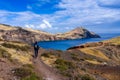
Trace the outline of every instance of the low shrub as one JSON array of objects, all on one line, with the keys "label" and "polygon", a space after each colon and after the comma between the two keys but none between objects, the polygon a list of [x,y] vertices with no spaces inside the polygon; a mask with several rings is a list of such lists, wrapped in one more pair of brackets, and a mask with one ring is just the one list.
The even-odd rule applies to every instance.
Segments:
[{"label": "low shrub", "polygon": [[94,78],[87,74],[81,76],[81,80],[96,80]]},{"label": "low shrub", "polygon": [[22,80],[43,80],[43,79],[37,76],[31,69],[27,68],[17,68],[13,69],[14,74],[13,72],[13,74],[18,77]]},{"label": "low shrub", "polygon": [[60,70],[60,71],[64,71],[72,68],[75,68],[75,66],[72,62],[61,59],[57,59],[55,62],[56,66],[56,68]]},{"label": "low shrub", "polygon": [[12,71],[14,71],[14,75],[18,77],[23,78],[28,76],[32,74],[33,72],[32,73],[31,69],[23,68],[16,68]]},{"label": "low shrub", "polygon": [[47,53],[43,53],[41,56],[49,58],[51,55],[55,55],[53,53],[49,52]]},{"label": "low shrub", "polygon": [[31,75],[20,80],[42,80],[44,79],[40,78],[34,74],[31,74]]}]

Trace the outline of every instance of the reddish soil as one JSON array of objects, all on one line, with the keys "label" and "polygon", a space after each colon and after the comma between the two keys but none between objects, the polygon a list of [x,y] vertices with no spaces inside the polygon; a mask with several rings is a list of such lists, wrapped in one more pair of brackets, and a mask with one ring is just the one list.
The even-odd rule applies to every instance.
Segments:
[{"label": "reddish soil", "polygon": [[9,62],[7,59],[0,58],[0,80],[15,80],[14,77],[11,72],[12,72],[12,70],[15,66],[10,63]]}]

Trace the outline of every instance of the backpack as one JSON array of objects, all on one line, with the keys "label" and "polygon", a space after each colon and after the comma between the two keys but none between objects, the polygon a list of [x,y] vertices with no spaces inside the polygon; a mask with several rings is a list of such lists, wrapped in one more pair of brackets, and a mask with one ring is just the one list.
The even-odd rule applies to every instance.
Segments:
[{"label": "backpack", "polygon": [[36,43],[34,47],[37,48],[38,48],[38,45]]}]

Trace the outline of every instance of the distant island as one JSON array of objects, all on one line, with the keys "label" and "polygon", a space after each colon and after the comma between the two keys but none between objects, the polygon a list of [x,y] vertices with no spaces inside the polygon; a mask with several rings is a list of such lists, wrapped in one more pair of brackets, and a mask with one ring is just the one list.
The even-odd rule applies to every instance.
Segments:
[{"label": "distant island", "polygon": [[62,40],[76,39],[87,38],[99,38],[101,37],[93,32],[91,32],[84,28],[80,27],[78,27],[68,32],[59,34],[50,34],[50,33],[38,30],[28,29],[27,28],[15,27],[8,25],[4,24],[0,24],[0,39],[2,39],[8,41],[16,41],[28,43],[30,44],[36,41],[47,41]]}]

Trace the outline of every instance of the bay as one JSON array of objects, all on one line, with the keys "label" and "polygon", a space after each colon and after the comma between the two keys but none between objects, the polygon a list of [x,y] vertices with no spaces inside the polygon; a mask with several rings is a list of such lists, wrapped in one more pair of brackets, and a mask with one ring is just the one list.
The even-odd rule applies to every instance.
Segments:
[{"label": "bay", "polygon": [[110,39],[115,37],[120,36],[120,33],[99,33],[98,35],[102,36],[100,37],[102,38],[91,38],[81,39],[69,40],[65,40],[51,41],[42,41],[38,43],[40,47],[47,49],[51,49],[60,50],[65,50],[73,46],[75,46],[86,43],[91,42],[96,42],[105,40]]}]

